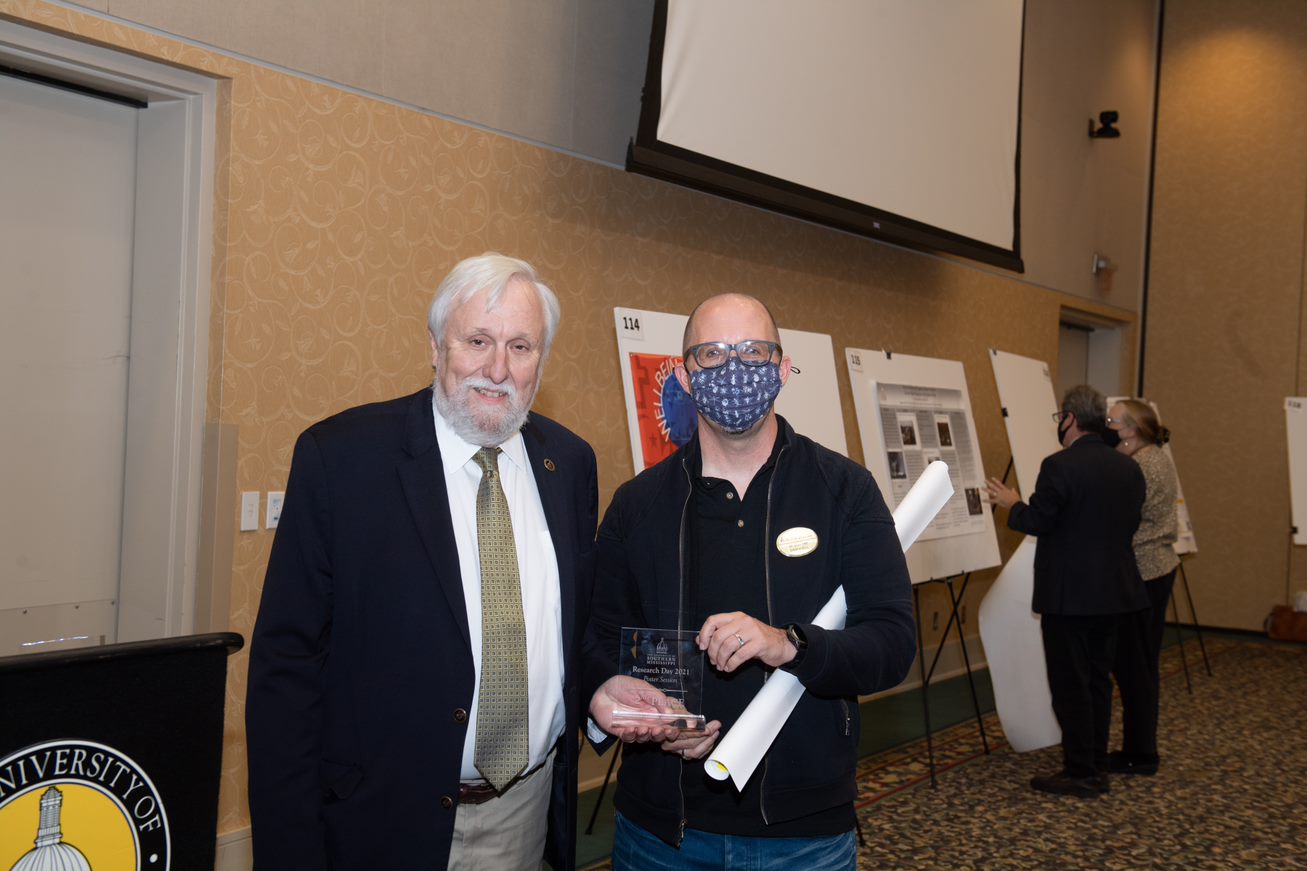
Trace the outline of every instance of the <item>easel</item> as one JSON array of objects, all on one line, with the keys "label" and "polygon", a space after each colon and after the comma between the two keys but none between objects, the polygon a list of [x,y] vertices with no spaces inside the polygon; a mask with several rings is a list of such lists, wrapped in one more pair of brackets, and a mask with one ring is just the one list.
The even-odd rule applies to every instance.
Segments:
[{"label": "easel", "polygon": [[[967,572],[961,575],[962,581],[961,589],[955,592],[954,583],[958,575],[931,579],[913,586],[914,603],[918,648],[918,661],[920,670],[924,725],[927,743],[931,788],[937,787],[936,767],[934,754],[928,695],[929,686],[948,637],[949,630],[955,626],[965,668],[976,720],[985,754],[990,752],[968,652],[959,611],[959,605],[964,597],[971,573]],[[925,584],[942,583],[948,591],[950,602],[950,615],[936,648],[929,670],[925,666],[920,600],[920,587]],[[1013,469],[1013,459],[1010,457],[1003,476],[1004,483]]]},{"label": "easel", "polygon": [[585,831],[585,834],[589,835],[593,833],[593,828],[607,788],[622,749],[623,744],[619,741],[617,746],[613,751],[613,755],[611,759],[593,810]]},{"label": "easel", "polygon": [[[1179,574],[1192,618],[1192,627],[1197,638],[1207,675],[1212,677],[1212,671],[1199,624],[1184,566],[1183,556],[1178,566]],[[1192,695],[1192,683],[1185,653],[1183,636],[1178,606],[1173,589],[1170,599],[1171,610],[1175,617],[1174,626],[1188,693]]]},{"label": "easel", "polygon": [[[924,724],[927,743],[930,777],[932,789],[937,786],[936,772],[928,696],[929,685],[948,637],[949,630],[956,625],[958,638],[964,662],[976,719],[985,753],[990,752],[973,676],[959,612],[959,605],[965,593],[970,576],[969,572],[962,575],[961,589],[955,593],[953,585],[957,575],[927,581],[913,585],[914,607],[915,612]],[[949,618],[938,643],[929,670],[925,666],[920,603],[920,589],[924,584],[942,583],[948,591],[951,605]]]}]

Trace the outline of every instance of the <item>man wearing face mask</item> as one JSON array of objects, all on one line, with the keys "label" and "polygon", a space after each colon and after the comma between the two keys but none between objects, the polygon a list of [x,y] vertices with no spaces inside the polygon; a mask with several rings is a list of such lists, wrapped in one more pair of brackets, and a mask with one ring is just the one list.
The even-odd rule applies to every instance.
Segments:
[{"label": "man wearing face mask", "polygon": [[[613,857],[614,869],[769,868],[850,869],[856,860],[854,801],[859,724],[857,696],[895,686],[906,675],[915,651],[910,581],[890,514],[868,470],[796,433],[772,406],[792,372],[772,316],[758,299],[736,293],[709,298],[695,310],[686,326],[684,360],[675,375],[696,403],[699,429],[690,442],[619,489],[600,526],[596,583],[582,696],[589,692],[591,718],[606,735],[626,742],[615,802],[618,815]],[[702,709],[708,721],[704,732],[617,725],[614,705],[666,711],[666,699],[642,681],[617,675],[621,627],[677,628],[694,632],[705,659]],[[776,668],[792,672],[807,690],[745,790],[708,778],[701,762]],[[841,584],[848,597],[848,626],[838,631],[815,627],[810,620]]]},{"label": "man wearing face mask", "polygon": [[1032,789],[1090,799],[1108,791],[1108,743],[1112,690],[1110,674],[1119,615],[1137,611],[1149,605],[1131,547],[1145,497],[1145,481],[1137,465],[1105,443],[1105,401],[1103,395],[1085,384],[1068,390],[1055,417],[1063,450],[1046,457],[1028,501],[993,477],[985,483],[990,501],[1009,510],[1008,527],[1037,537],[1032,609],[1041,615],[1041,631],[1053,708],[1062,731],[1063,767],[1060,772],[1031,779]]}]

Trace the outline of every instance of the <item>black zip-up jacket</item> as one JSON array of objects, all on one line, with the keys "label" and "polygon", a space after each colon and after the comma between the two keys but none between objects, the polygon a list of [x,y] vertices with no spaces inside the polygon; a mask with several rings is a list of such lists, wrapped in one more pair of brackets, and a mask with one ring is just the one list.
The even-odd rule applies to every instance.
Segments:
[{"label": "black zip-up jacket", "polygon": [[[767,491],[766,572],[756,583],[764,585],[770,614],[750,615],[779,627],[796,622],[808,640],[808,651],[793,672],[807,690],[754,776],[763,778],[760,813],[766,824],[791,820],[850,802],[856,795],[855,772],[859,733],[857,697],[895,686],[906,676],[916,650],[909,575],[890,514],[870,473],[854,462],[798,434],[778,416],[780,449]],[[681,616],[692,476],[701,468],[697,435],[686,446],[618,489],[599,529],[597,573],[582,698],[590,698],[602,682],[616,673],[621,626],[670,628],[694,622],[694,615]],[[678,845],[685,825],[681,759],[673,754],[632,745],[620,772],[615,805],[624,816],[672,845]],[[809,622],[842,584],[848,603],[847,627],[836,632],[817,628]],[[818,536],[817,548],[806,556],[788,557],[775,548],[778,534],[794,527],[812,528]],[[723,722],[723,734],[734,724]]]}]

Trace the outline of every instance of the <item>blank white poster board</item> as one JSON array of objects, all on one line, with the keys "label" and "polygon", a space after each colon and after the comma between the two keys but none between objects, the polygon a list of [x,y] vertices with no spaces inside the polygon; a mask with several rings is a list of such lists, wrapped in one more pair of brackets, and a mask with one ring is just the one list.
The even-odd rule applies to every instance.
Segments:
[{"label": "blank white poster board", "polygon": [[994,692],[996,709],[1006,737],[1015,752],[1028,752],[1061,743],[1061,731],[1053,710],[1040,631],[1039,617],[1031,612],[1034,558],[1037,543],[1034,536],[1025,536],[1009,559],[978,608],[979,628]]},{"label": "blank white poster board", "polygon": [[[1173,544],[1174,551],[1179,555],[1194,553],[1198,551],[1195,534],[1172,451],[1169,443],[1161,447],[1176,470],[1176,489],[1177,539]],[[1158,419],[1159,423],[1163,423],[1160,411],[1155,403],[1145,398],[1137,398],[1152,408]],[[1109,397],[1107,401],[1109,408],[1113,404],[1129,397]]]},{"label": "blank white poster board", "polygon": [[849,348],[846,355],[866,466],[872,472],[891,511],[932,460],[941,458],[948,466],[955,493],[906,555],[913,584],[941,579],[997,565],[1001,562],[991,514],[979,499],[984,477],[963,366],[960,362]]},{"label": "blank white poster board", "polygon": [[1287,432],[1290,494],[1294,545],[1307,545],[1307,397],[1288,397],[1285,402]]},{"label": "blank white poster board", "polygon": [[[616,307],[614,313],[634,469],[636,474],[664,459],[692,437],[698,424],[693,401],[678,383],[672,371],[681,361],[683,333],[689,316]],[[783,352],[792,359],[791,377],[776,401],[776,410],[801,434],[847,457],[847,446],[830,335],[781,328],[779,332]]]},{"label": "blank white poster board", "polygon": [[[1009,742],[1016,752],[1030,751],[1060,743],[1061,732],[1052,708],[1038,615],[1032,613],[1033,567],[1037,539],[1026,535],[991,587],[978,608],[979,628],[993,687],[996,709]],[[1038,360],[991,349],[991,360],[1017,477],[1016,484],[1024,499],[1034,491],[1040,465],[1047,456],[1060,449],[1053,414],[1059,409],[1048,365]]]},{"label": "blank white poster board", "polygon": [[1040,466],[1045,458],[1060,449],[1056,423],[1053,418],[1059,407],[1048,365],[1042,361],[991,348],[991,360],[1010,446],[1016,481],[1008,481],[1009,485],[1019,490],[1025,499],[1033,492]]}]

